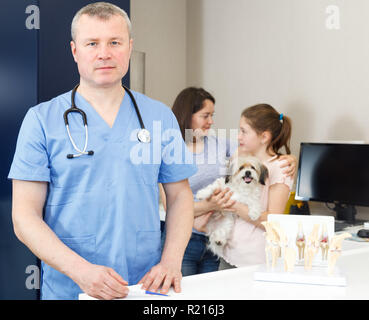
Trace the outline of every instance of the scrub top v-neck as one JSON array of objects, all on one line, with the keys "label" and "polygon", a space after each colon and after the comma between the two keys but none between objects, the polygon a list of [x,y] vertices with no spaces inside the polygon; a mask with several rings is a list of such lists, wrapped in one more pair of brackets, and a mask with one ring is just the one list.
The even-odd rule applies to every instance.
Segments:
[{"label": "scrub top v-neck", "polygon": [[[73,152],[73,148],[68,138],[63,120],[63,114],[70,106],[70,91],[53,99],[29,109],[22,124],[13,161],[8,178],[12,179],[49,182],[47,198],[44,209],[44,221],[66,245],[91,263],[111,267],[131,284],[137,283],[149,269],[160,261],[161,254],[158,182],[167,183],[179,181],[188,178],[196,172],[196,166],[185,161],[190,157],[182,138],[178,139],[173,132],[180,134],[178,124],[171,110],[163,104],[136,92],[133,92],[146,127],[150,132],[161,131],[155,137],[160,141],[142,145],[137,140],[137,131],[140,127],[131,99],[125,94],[112,128],[103,119],[96,111],[80,94],[76,93],[76,105],[86,113],[89,133],[88,148],[94,150],[94,155],[68,159],[66,155]],[[71,279],[42,262],[41,295],[42,299],[76,299],[81,290]],[[85,135],[80,114],[72,114],[69,118],[70,131],[77,146],[83,147]],[[136,163],[134,150],[142,148],[142,153],[151,155],[149,163]],[[181,150],[181,161],[172,161],[173,149]]]}]

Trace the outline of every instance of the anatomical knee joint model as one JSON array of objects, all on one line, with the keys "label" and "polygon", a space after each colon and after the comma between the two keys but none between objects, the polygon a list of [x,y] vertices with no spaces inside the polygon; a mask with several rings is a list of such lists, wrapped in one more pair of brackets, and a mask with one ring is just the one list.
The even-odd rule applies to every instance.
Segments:
[{"label": "anatomical knee joint model", "polygon": [[[285,272],[293,272],[296,263],[303,260],[305,270],[312,270],[313,261],[321,248],[321,261],[328,261],[328,275],[333,273],[337,260],[341,253],[342,241],[347,238],[351,237],[351,234],[347,233],[336,235],[329,239],[327,228],[327,224],[314,224],[310,233],[306,238],[303,230],[303,226],[301,222],[298,223],[297,234],[294,238],[290,235],[290,240],[284,230],[277,221],[266,221],[262,223],[266,230],[265,235],[266,243],[265,248],[267,268],[275,268],[278,258],[283,256],[284,268]],[[322,232],[318,233],[322,225]],[[298,255],[298,261],[295,260]]]}]

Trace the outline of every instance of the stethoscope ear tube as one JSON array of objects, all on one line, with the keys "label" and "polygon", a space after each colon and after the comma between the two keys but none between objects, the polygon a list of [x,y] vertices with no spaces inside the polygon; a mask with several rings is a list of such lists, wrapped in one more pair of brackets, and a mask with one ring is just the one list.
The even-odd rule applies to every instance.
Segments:
[{"label": "stethoscope ear tube", "polygon": [[145,128],[140,112],[135,99],[132,93],[126,86],[122,85],[125,90],[129,95],[133,104],[139,121],[141,129],[145,129]]},{"label": "stethoscope ear tube", "polygon": [[63,116],[65,125],[69,125],[68,118],[69,113],[74,112],[81,114],[83,121],[84,125],[87,126],[87,117],[84,111],[75,106],[75,96],[77,89],[79,86],[79,84],[78,84],[73,88],[71,96],[71,107],[64,112]]},{"label": "stethoscope ear tube", "polygon": [[88,142],[88,128],[87,123],[85,126],[84,124],[85,130],[85,144],[83,150],[80,150],[76,145],[70,133],[69,126],[70,125],[66,125],[67,132],[70,140],[74,148],[78,153],[79,154],[67,154],[67,158],[70,159],[81,156],[82,155],[93,155],[94,153],[94,151],[90,150],[91,151],[86,151]]},{"label": "stethoscope ear tube", "polygon": [[[78,153],[76,154],[67,154],[67,159],[72,159],[80,156],[85,154],[86,155],[92,155],[95,153],[91,150],[86,152],[88,141],[88,134],[87,117],[84,111],[78,108],[75,104],[75,95],[79,84],[78,84],[73,88],[71,98],[71,107],[64,112],[63,116],[65,125],[67,130],[68,136],[74,148]],[[76,145],[70,133],[69,127],[68,116],[70,112],[75,112],[81,114],[85,129],[85,144],[83,150],[80,150]]]},{"label": "stethoscope ear tube", "polygon": [[125,90],[129,95],[134,106],[140,125],[141,129],[138,131],[137,136],[138,140],[143,143],[150,143],[151,140],[150,133],[145,127],[136,101],[133,95],[129,89],[126,86],[122,85]]},{"label": "stethoscope ear tube", "polygon": [[[71,107],[65,111],[63,115],[65,126],[67,130],[68,136],[72,144],[74,149],[79,153],[75,154],[67,154],[67,159],[72,159],[78,157],[82,155],[93,155],[94,151],[91,150],[86,152],[88,140],[88,134],[87,117],[84,111],[78,108],[75,104],[75,96],[79,83],[73,89],[71,95]],[[83,150],[80,150],[76,145],[70,133],[69,127],[68,116],[70,112],[75,112],[80,114],[82,116],[83,122],[85,129],[85,144]],[[149,143],[151,139],[150,137],[150,133],[145,127],[136,101],[132,93],[127,87],[123,85],[123,87],[130,97],[135,109],[141,128],[138,133],[137,137],[139,141],[145,143]]]},{"label": "stethoscope ear tube", "polygon": [[76,107],[72,107],[70,108],[64,112],[63,117],[64,117],[64,121],[66,126],[69,125],[68,118],[69,113],[74,112],[79,113],[82,117],[84,125],[85,126],[87,126],[87,117],[84,111]]}]

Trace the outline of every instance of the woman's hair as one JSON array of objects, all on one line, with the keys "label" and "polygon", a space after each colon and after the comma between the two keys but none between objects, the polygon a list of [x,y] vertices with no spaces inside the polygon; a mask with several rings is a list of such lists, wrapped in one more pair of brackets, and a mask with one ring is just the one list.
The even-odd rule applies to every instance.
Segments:
[{"label": "woman's hair", "polygon": [[192,87],[188,87],[180,92],[176,98],[173,105],[172,110],[178,121],[182,136],[185,141],[185,129],[192,129],[191,127],[192,115],[200,110],[204,107],[204,101],[208,99],[214,103],[216,102],[213,96],[202,88]]},{"label": "woman's hair", "polygon": [[280,114],[271,106],[267,104],[258,104],[245,109],[242,113],[241,116],[246,118],[246,122],[259,134],[268,130],[271,134],[271,140],[267,148],[268,151],[271,147],[275,154],[281,155],[280,150],[284,145],[287,154],[290,154],[290,142],[292,127],[290,118],[282,114]]}]

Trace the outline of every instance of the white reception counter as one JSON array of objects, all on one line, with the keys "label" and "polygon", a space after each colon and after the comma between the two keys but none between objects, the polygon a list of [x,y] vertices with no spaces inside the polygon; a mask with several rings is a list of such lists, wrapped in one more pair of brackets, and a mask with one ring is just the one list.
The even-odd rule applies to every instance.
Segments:
[{"label": "white reception counter", "polygon": [[[220,271],[198,275],[184,277],[182,281],[182,293],[175,293],[171,290],[168,297],[137,294],[130,294],[124,299],[155,300],[221,300],[276,299],[280,300],[287,299],[296,300],[305,299],[369,299],[369,243],[346,240],[343,243],[342,254],[337,263],[337,266],[342,274],[346,276],[347,286],[331,286],[304,284],[257,281],[254,280],[254,273],[261,267],[258,265]],[[94,299],[85,294],[81,294],[79,300]],[[134,289],[140,286],[130,286]]]}]

